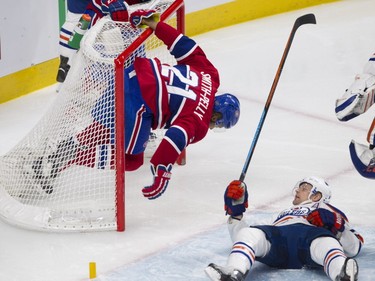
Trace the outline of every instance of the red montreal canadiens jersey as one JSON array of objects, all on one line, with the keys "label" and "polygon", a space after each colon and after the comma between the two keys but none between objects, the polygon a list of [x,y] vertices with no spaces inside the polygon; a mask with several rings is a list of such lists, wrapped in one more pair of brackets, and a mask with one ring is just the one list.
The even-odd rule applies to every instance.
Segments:
[{"label": "red montreal canadiens jersey", "polygon": [[177,65],[172,66],[161,64],[158,59],[136,58],[134,65],[143,98],[154,114],[153,129],[160,128],[168,128],[164,138],[151,160],[154,165],[174,163],[180,153],[188,144],[197,142],[203,139],[207,134],[214,104],[215,94],[220,83],[218,71],[207,58],[201,48],[191,39],[181,34],[175,29],[164,23],[159,22],[154,34],[166,44],[170,52],[177,59]]}]

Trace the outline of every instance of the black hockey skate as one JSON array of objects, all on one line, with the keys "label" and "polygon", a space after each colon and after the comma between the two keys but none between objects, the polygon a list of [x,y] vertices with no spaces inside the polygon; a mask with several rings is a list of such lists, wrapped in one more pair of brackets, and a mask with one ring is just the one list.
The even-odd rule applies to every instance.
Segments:
[{"label": "black hockey skate", "polygon": [[70,139],[64,140],[58,143],[57,150],[53,154],[48,156],[48,162],[52,162],[51,177],[55,178],[68,163],[70,160],[74,159],[78,148],[78,145],[74,142],[72,138]]},{"label": "black hockey skate", "polygon": [[43,157],[38,157],[37,160],[34,160],[32,166],[32,170],[34,171],[33,175],[33,179],[40,187],[46,194],[51,194],[53,191],[52,179],[50,176],[46,176],[43,171],[44,171],[43,166]]},{"label": "black hockey skate", "polygon": [[61,83],[65,81],[67,75],[70,68],[70,66],[68,63],[69,58],[64,56],[61,56],[60,54],[60,63],[56,79],[56,81]]},{"label": "black hockey skate", "polygon": [[53,192],[53,184],[55,179],[64,168],[68,165],[69,161],[74,158],[78,147],[71,138],[70,140],[65,140],[58,143],[56,150],[52,154],[39,157],[33,161],[32,166],[32,170],[33,172],[32,177],[35,182],[45,193],[50,194]]},{"label": "black hockey skate", "polygon": [[352,258],[346,258],[345,262],[342,268],[340,273],[336,278],[335,280],[338,281],[357,281],[358,279],[358,272],[359,270],[358,265],[356,260]]},{"label": "black hockey skate", "polygon": [[237,270],[225,270],[224,268],[217,265],[213,263],[211,263],[206,267],[205,272],[206,274],[211,280],[216,281],[244,281],[247,275],[247,273],[243,274],[243,273]]}]

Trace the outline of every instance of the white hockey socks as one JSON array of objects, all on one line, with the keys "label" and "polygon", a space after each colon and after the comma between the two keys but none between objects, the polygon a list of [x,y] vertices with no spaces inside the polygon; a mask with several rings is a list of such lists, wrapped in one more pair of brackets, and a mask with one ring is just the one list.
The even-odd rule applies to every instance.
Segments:
[{"label": "white hockey socks", "polygon": [[232,267],[237,269],[243,273],[249,271],[254,264],[256,256],[262,257],[266,255],[269,251],[271,246],[269,241],[266,239],[265,234],[262,230],[255,228],[243,228],[238,232],[236,236],[236,240],[232,247],[232,250],[229,256],[227,263],[227,267]]},{"label": "white hockey socks", "polygon": [[342,247],[337,240],[331,237],[320,237],[313,240],[311,244],[310,249],[311,258],[318,264],[322,265],[326,274],[333,280],[339,275],[343,266],[345,262],[346,256],[343,251]]}]

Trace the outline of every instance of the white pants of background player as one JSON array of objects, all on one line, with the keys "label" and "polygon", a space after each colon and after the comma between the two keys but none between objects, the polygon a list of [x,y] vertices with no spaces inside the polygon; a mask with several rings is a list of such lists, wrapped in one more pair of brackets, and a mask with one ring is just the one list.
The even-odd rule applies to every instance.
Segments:
[{"label": "white pants of background player", "polygon": [[82,15],[82,14],[73,13],[69,11],[67,11],[66,16],[66,20],[62,26],[60,30],[59,51],[61,56],[69,58],[70,62],[72,58],[73,57],[77,50],[73,49],[69,47],[68,42],[75,27],[78,23]]}]

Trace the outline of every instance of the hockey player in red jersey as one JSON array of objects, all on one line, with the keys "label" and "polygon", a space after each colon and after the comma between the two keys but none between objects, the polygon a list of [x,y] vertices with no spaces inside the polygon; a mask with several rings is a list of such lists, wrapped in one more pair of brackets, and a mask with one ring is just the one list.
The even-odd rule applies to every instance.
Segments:
[{"label": "hockey player in red jersey", "polygon": [[167,127],[166,134],[150,161],[154,177],[154,183],[142,190],[145,197],[151,199],[156,198],[162,194],[167,186],[170,176],[170,171],[179,155],[187,145],[198,142],[205,137],[209,128],[220,127],[230,128],[237,123],[239,116],[239,102],[237,98],[229,94],[215,96],[220,83],[218,71],[207,58],[201,48],[191,39],[179,33],[173,28],[162,22],[153,21],[149,11],[141,11],[133,14],[131,20],[132,25],[144,24],[150,27],[155,31],[155,35],[165,43],[172,54],[177,60],[178,64],[174,66],[163,65],[156,59],[148,59],[140,58],[135,60],[134,66],[136,73],[140,74],[138,78],[141,92],[146,104],[150,106],[154,116],[152,129]]},{"label": "hockey player in red jersey", "polygon": [[[351,86],[346,90],[343,96],[336,100],[336,105],[335,110],[338,120],[343,121],[348,121],[366,112],[375,102],[375,53],[365,65],[362,73],[355,76],[355,79]],[[368,145],[357,143],[356,141],[352,140],[349,146],[350,153],[352,161],[357,171],[364,177],[371,179],[375,179],[375,119],[374,117],[367,134]]]},{"label": "hockey player in red jersey", "polygon": [[[218,71],[208,59],[203,51],[194,41],[167,24],[158,21],[158,15],[152,10],[139,10],[130,15],[130,22],[136,28],[149,27],[153,29],[157,37],[164,42],[172,55],[176,58],[177,64],[173,66],[163,64],[156,58],[152,59],[137,57],[132,65],[125,70],[125,170],[130,171],[138,169],[143,163],[144,151],[148,141],[151,129],[163,128],[167,129],[164,137],[151,159],[151,169],[154,182],[142,189],[143,195],[149,199],[154,199],[160,196],[165,190],[171,177],[171,168],[180,154],[188,145],[198,142],[204,138],[209,130],[216,127],[225,128],[230,128],[237,123],[240,115],[240,103],[234,95],[227,94],[215,95],[220,84]],[[103,169],[112,167],[114,163],[113,153],[114,131],[112,119],[114,110],[113,89],[108,89],[98,100],[92,111],[94,122],[79,134],[70,140],[60,143],[56,153],[49,158],[53,163],[50,178],[56,177],[58,172],[74,164]],[[75,151],[74,157],[62,156],[65,151]],[[36,171],[41,181],[48,182],[40,171]],[[61,166],[62,159],[71,158],[67,165]],[[121,9],[117,9],[117,16],[121,17]],[[126,6],[123,6],[122,12],[127,14]],[[35,165],[36,170],[42,170],[41,166]]]},{"label": "hockey player in red jersey", "polygon": [[246,210],[248,203],[248,196],[246,184],[238,180],[232,181],[225,191],[224,197],[226,213],[230,215],[228,222],[228,227],[233,243],[232,249],[225,267],[211,263],[205,271],[211,280],[220,281],[244,281],[254,265],[256,260],[271,267],[286,269],[299,269],[303,267],[312,268],[323,268],[327,276],[333,281],[351,281],[358,280],[358,264],[354,258],[360,251],[364,241],[362,237],[349,225],[347,217],[339,210],[330,204],[331,194],[330,186],[321,178],[313,176],[298,181],[294,189],[294,198],[291,207],[281,212],[271,225],[254,225],[249,227],[243,220],[243,214]]}]

